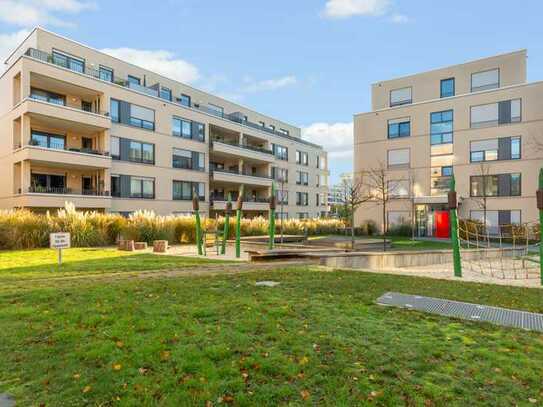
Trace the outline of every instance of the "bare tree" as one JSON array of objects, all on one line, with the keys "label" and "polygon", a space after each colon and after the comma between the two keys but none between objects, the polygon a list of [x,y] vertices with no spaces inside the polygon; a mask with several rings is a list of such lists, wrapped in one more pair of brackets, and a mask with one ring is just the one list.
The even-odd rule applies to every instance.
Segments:
[{"label": "bare tree", "polygon": [[481,191],[479,191],[477,196],[472,198],[478,207],[482,209],[483,213],[483,224],[486,229],[487,222],[487,201],[489,196],[489,182],[490,168],[488,164],[482,161],[479,166],[478,172],[476,176],[481,177]]},{"label": "bare tree", "polygon": [[342,180],[342,184],[343,203],[345,207],[345,213],[350,217],[351,235],[351,249],[354,250],[355,244],[355,238],[354,219],[355,213],[358,207],[372,198],[369,195],[365,193],[364,186],[361,175],[358,177],[355,176],[351,177],[346,177]]},{"label": "bare tree", "polygon": [[390,182],[385,165],[381,161],[378,166],[365,172],[364,181],[366,193],[365,198],[381,206],[382,212],[383,251],[386,251],[386,235],[388,230],[387,211],[387,206],[390,200],[396,197],[396,193],[399,187],[398,182]]}]

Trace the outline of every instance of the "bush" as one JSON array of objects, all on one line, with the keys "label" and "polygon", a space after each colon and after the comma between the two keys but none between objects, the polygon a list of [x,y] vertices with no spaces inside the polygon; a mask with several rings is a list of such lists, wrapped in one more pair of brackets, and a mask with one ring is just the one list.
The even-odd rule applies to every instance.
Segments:
[{"label": "bush", "polygon": [[406,224],[404,223],[402,224],[394,225],[388,228],[388,232],[387,233],[388,235],[399,236],[406,236],[408,237],[412,235],[412,228],[410,224]]},{"label": "bush", "polygon": [[[49,233],[58,232],[69,232],[71,236],[71,244],[75,247],[88,247],[112,245],[120,238],[151,243],[155,240],[168,240],[171,244],[195,242],[195,217],[157,216],[153,211],[138,211],[126,218],[119,215],[95,212],[78,212],[72,204],[66,204],[66,208],[58,210],[56,214],[39,214],[26,210],[16,210],[0,211],[0,249],[21,249],[47,247],[49,243]],[[311,235],[332,234],[344,228],[344,223],[336,219],[308,219],[304,220],[288,219],[283,222],[283,234],[306,234]],[[268,235],[268,219],[261,217],[251,219],[244,218],[241,222],[241,235],[245,236]],[[218,219],[202,218],[202,228],[211,232],[217,228],[223,231],[224,217]],[[231,216],[230,221],[229,239],[235,238],[235,216]],[[280,232],[281,220],[276,220],[276,233]]]}]

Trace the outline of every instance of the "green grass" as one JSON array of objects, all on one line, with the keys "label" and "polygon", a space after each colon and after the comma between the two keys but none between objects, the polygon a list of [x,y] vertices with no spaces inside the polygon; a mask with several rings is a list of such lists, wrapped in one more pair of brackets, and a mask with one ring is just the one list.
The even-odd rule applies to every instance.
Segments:
[{"label": "green grass", "polygon": [[411,240],[411,237],[395,236],[386,237],[392,240],[393,249],[398,250],[434,250],[451,249],[452,247],[451,242],[439,241]]},{"label": "green grass", "polygon": [[0,282],[5,281],[19,280],[23,278],[36,278],[91,273],[122,272],[133,271],[172,269],[186,267],[191,267],[204,264],[221,263],[221,261],[200,258],[160,255],[156,255],[149,253],[141,253],[121,251],[113,248],[73,248],[63,250],[63,264],[59,268],[58,263],[57,251],[50,249],[21,250],[13,251],[0,251]]},{"label": "green grass", "polygon": [[[207,400],[216,405],[359,405],[369,403],[380,405],[486,405],[490,406],[541,403],[543,397],[542,366],[543,358],[543,338],[541,334],[472,322],[467,322],[374,305],[375,298],[389,291],[426,295],[543,312],[542,290],[506,287],[357,272],[326,272],[310,268],[295,268],[246,274],[166,279],[128,279],[82,284],[74,281],[59,281],[55,287],[37,287],[29,280],[25,290],[9,289],[0,294],[0,390],[14,395],[20,405],[64,406],[69,405],[160,405],[164,406],[205,405]],[[282,283],[274,288],[255,287],[255,280],[276,280]]]}]

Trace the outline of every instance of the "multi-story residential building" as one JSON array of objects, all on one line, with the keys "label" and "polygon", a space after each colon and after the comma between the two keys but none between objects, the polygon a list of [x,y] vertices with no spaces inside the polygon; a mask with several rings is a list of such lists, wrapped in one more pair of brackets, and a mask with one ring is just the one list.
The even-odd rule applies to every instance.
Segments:
[{"label": "multi-story residential building", "polygon": [[63,207],[68,200],[77,207],[125,214],[140,209],[153,210],[161,215],[191,213],[193,192],[202,202],[199,208],[212,216],[224,211],[228,194],[234,201],[244,186],[244,216],[267,214],[272,182],[278,183],[278,195],[283,201],[283,217],[315,217],[327,212],[327,154],[321,147],[301,139],[301,129],[129,63],[37,27],[6,60],[6,69],[0,78],[0,168],[3,175],[0,182],[0,208],[27,208],[42,210]]},{"label": "multi-story residential building", "polygon": [[[387,204],[387,225],[415,220],[417,235],[422,236],[449,236],[447,197],[451,177],[454,173],[459,201],[459,217],[485,221],[491,228],[502,224],[535,221],[537,217],[535,193],[539,168],[543,165],[543,82],[526,83],[526,50],[513,52],[427,72],[372,84],[372,111],[355,115],[354,124],[354,169],[357,177],[366,176],[372,169],[384,168],[387,176],[387,187],[393,198]],[[355,219],[358,224],[370,219],[382,224],[381,206],[373,202],[361,206]]]},{"label": "multi-story residential building", "polygon": [[329,187],[328,198],[328,203],[330,207],[340,205],[344,205],[347,191],[346,192],[346,188],[352,181],[353,177],[353,173],[341,173],[340,176],[340,181],[337,183]]}]

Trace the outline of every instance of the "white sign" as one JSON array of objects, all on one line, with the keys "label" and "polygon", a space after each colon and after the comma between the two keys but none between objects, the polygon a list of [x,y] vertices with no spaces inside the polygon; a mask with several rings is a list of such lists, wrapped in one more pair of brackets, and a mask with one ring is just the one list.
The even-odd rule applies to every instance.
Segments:
[{"label": "white sign", "polygon": [[50,248],[57,249],[71,248],[70,247],[70,233],[51,233],[50,236]]}]

